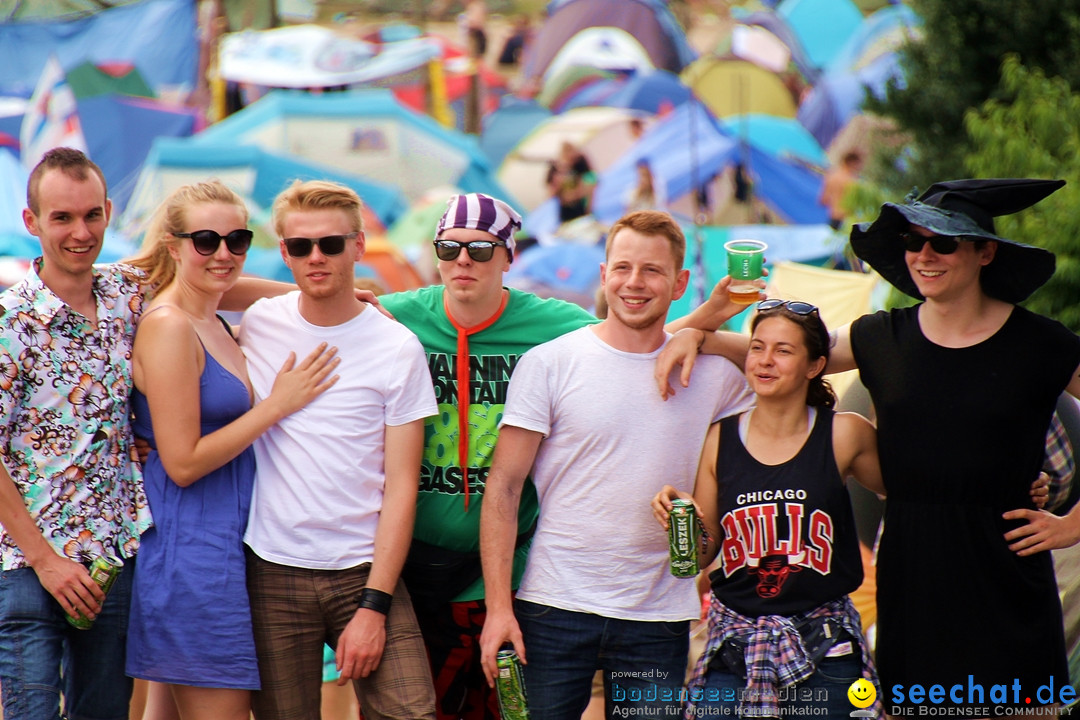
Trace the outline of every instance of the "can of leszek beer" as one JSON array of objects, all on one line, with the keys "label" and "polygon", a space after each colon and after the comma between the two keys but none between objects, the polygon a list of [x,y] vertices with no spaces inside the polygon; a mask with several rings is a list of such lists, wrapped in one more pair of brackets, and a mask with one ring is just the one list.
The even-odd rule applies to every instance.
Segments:
[{"label": "can of leszek beer", "polygon": [[498,695],[500,711],[502,720],[528,720],[529,716],[526,693],[521,663],[516,652],[510,648],[498,651],[496,658],[497,668],[496,684]]},{"label": "can of leszek beer", "polygon": [[[89,573],[92,580],[99,585],[103,592],[107,595],[113,584],[123,568],[123,561],[113,556],[99,556],[93,560],[89,568]],[[80,617],[76,619],[68,615],[67,619],[72,626],[79,629],[88,629],[92,627],[93,621],[80,613]]]},{"label": "can of leszek beer", "polygon": [[696,577],[699,572],[699,558],[698,554],[699,534],[695,507],[691,501],[682,499],[674,499],[669,514],[669,538],[671,574],[676,577],[685,578]]}]

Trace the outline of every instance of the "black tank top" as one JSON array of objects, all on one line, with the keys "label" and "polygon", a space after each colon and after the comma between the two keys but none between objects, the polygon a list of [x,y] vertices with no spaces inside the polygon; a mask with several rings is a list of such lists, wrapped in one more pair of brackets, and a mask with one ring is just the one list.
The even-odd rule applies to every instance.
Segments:
[{"label": "black tank top", "polygon": [[854,591],[862,582],[863,570],[850,500],[836,464],[832,439],[833,411],[819,408],[814,426],[800,452],[787,462],[773,466],[762,464],[749,454],[739,436],[738,415],[721,420],[717,468],[719,488],[718,515],[721,519],[720,567],[710,574],[711,585],[719,600],[737,612],[750,617],[765,615],[795,615]]}]

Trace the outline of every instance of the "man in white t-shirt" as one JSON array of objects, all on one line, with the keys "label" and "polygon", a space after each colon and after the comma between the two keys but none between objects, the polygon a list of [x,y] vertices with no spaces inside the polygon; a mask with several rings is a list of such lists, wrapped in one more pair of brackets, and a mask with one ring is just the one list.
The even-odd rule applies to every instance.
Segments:
[{"label": "man in white t-shirt", "polygon": [[291,351],[301,357],[320,344],[338,348],[340,378],[330,390],[268,431],[256,443],[257,473],[246,540],[248,547],[248,580],[262,688],[252,696],[256,718],[300,718],[319,720],[323,642],[334,647],[342,681],[353,679],[364,717],[434,718],[434,693],[425,652],[412,607],[399,575],[411,541],[426,418],[437,411],[423,350],[414,334],[356,299],[353,288],[354,264],[364,252],[360,198],[349,188],[328,182],[295,183],[276,198],[273,214],[283,256],[301,290],[254,304],[245,316],[240,336],[256,397],[268,396],[279,367]]},{"label": "man in white t-shirt", "polygon": [[[671,302],[685,292],[689,273],[682,269],[686,238],[668,214],[649,210],[628,214],[610,230],[601,277],[609,314],[602,323],[575,331],[527,352],[516,366],[510,385],[481,520],[481,552],[487,587],[488,614],[481,641],[483,663],[489,678],[495,675],[495,653],[506,643],[512,643],[523,661],[532,720],[579,718],[589,701],[592,676],[603,669],[607,716],[630,714],[657,717],[676,714],[687,660],[689,621],[701,615],[694,581],[670,575],[667,536],[652,517],[650,500],[665,483],[691,491],[704,438],[710,422],[750,407],[751,397],[741,372],[726,360],[694,369],[709,375],[696,392],[683,392],[665,403],[654,390],[654,361],[668,338],[663,326]],[[531,468],[541,510],[529,560],[516,600],[511,601],[510,574],[516,516],[524,480]]]}]

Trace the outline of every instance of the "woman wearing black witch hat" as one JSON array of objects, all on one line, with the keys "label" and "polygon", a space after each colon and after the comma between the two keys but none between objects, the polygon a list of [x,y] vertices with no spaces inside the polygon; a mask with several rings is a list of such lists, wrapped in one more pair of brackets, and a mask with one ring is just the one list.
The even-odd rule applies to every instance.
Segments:
[{"label": "woman wearing black witch hat", "polygon": [[[942,182],[902,204],[886,203],[876,221],[852,228],[851,241],[856,254],[900,290],[924,302],[913,307],[866,315],[838,332],[827,372],[858,368],[877,412],[880,458],[888,498],[878,561],[878,664],[886,707],[916,715],[916,707],[964,707],[971,716],[993,715],[989,705],[1035,708],[1072,699],[1060,694],[1068,684],[1062,616],[1050,553],[1040,551],[1072,544],[1080,538],[1080,509],[1063,520],[1034,510],[1027,490],[1041,465],[1047,428],[1059,394],[1080,395],[1080,338],[1060,324],[1016,306],[1054,274],[1053,253],[997,236],[992,218],[1029,207],[1064,185],[1062,181],[994,179]],[[721,334],[708,337],[703,350],[737,357],[739,348]],[[936,684],[941,694],[918,695],[915,684],[926,694]]]},{"label": "woman wearing black witch hat", "polygon": [[[1016,553],[1031,538],[1016,520],[1037,518],[1030,504],[1027,487],[1042,463],[1045,435],[1057,398],[1064,390],[1080,395],[1080,340],[1064,326],[1016,306],[1054,274],[1053,253],[996,236],[992,218],[1029,207],[1064,185],[1062,181],[1020,180],[962,180],[934,185],[918,200],[884,206],[877,221],[852,228],[851,241],[855,253],[901,291],[925,302],[913,307],[859,318],[839,340],[833,358],[854,360],[874,402],[878,420],[880,455],[888,496],[878,562],[878,660],[887,705],[910,705],[912,684],[964,688],[941,704],[986,706],[996,702],[989,694],[993,684],[1010,685],[1003,704],[1031,707],[1061,699],[1036,696],[1038,688],[1051,682],[1057,690],[1068,684],[1062,617],[1050,553]],[[1057,542],[1076,542],[1068,536],[1070,522],[1062,520],[1055,536]],[[968,692],[969,678],[988,694]]]}]

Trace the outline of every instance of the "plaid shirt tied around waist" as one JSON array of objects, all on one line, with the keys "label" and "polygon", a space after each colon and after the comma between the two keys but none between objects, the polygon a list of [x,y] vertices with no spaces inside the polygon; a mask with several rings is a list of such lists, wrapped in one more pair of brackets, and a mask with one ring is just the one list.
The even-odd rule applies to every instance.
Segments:
[{"label": "plaid shirt tied around waist", "polygon": [[[857,641],[862,657],[862,676],[879,688],[878,678],[861,630],[859,616],[848,595],[824,604],[808,612],[792,616],[767,615],[754,618],[743,616],[721,603],[711,592],[708,614],[708,636],[705,649],[695,666],[687,688],[688,703],[684,713],[685,720],[692,720],[697,717],[695,712],[696,700],[702,697],[707,672],[710,664],[725,642],[734,639],[746,642],[745,657],[747,672],[747,684],[739,704],[739,715],[743,717],[780,717],[779,691],[807,680],[817,669],[805,646],[798,627],[807,621],[826,617],[834,619]],[[878,717],[884,717],[880,694],[871,707]]]}]

